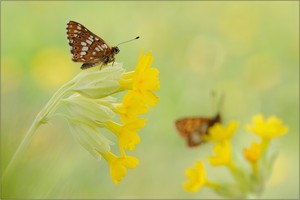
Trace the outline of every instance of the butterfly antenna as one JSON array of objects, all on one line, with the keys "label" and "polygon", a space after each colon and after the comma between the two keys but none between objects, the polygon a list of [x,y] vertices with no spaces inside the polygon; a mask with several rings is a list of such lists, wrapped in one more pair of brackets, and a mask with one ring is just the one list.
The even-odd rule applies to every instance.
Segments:
[{"label": "butterfly antenna", "polygon": [[219,101],[217,107],[217,111],[220,113],[223,106],[224,100],[224,95],[223,92],[220,96]]},{"label": "butterfly antenna", "polygon": [[[221,112],[222,107],[224,99],[224,94],[222,93],[219,95],[216,94],[219,93],[215,90],[212,90],[211,92],[211,96],[213,104],[211,105],[213,105],[213,109],[217,114]],[[220,96],[219,98],[218,100],[218,96]]]},{"label": "butterfly antenna", "polygon": [[136,38],[126,41],[122,42],[115,46],[120,46],[118,45],[129,42],[140,38],[138,35]]}]

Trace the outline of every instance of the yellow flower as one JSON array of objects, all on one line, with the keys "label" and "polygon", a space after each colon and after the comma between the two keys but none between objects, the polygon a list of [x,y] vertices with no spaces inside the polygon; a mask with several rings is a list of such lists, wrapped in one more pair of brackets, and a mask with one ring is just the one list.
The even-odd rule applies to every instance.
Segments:
[{"label": "yellow flower", "polygon": [[104,153],[103,152],[99,152],[103,158],[107,161],[110,167],[110,174],[115,184],[118,185],[118,184],[126,174],[126,168],[128,168],[132,169],[136,167],[139,162],[140,161],[136,158],[131,156],[126,156],[118,157],[109,151]]},{"label": "yellow flower", "polygon": [[260,159],[262,151],[262,147],[261,145],[256,143],[252,143],[250,148],[248,149],[245,148],[244,151],[244,156],[249,162],[253,164],[257,162]]},{"label": "yellow flower", "polygon": [[267,119],[265,120],[262,114],[257,114],[259,115],[255,115],[252,120],[253,124],[251,125],[246,125],[246,129],[256,134],[262,138],[263,140],[268,141],[273,138],[275,138],[283,135],[287,133],[288,129],[288,127],[282,123],[282,121],[275,116],[271,116]]},{"label": "yellow flower", "polygon": [[238,126],[238,123],[234,121],[233,121],[229,123],[228,124],[226,127],[223,127],[223,125],[219,123],[217,123],[208,130],[208,135],[206,138],[206,140],[216,142],[223,142],[223,141],[231,139],[232,136],[235,132]]},{"label": "yellow flower", "polygon": [[227,140],[216,144],[213,149],[215,156],[210,156],[208,159],[211,165],[216,166],[226,165],[230,166],[231,164],[231,145],[229,140]]},{"label": "yellow flower", "polygon": [[149,107],[142,102],[140,98],[135,92],[131,91],[129,91],[124,96],[121,104],[116,104],[115,106],[115,110],[120,116],[122,122],[125,123],[132,120],[132,119],[136,118],[136,115],[146,113],[149,109]]},{"label": "yellow flower", "polygon": [[121,90],[124,89],[132,90],[138,94],[143,102],[148,105],[153,106],[155,106],[159,99],[152,91],[153,90],[157,90],[160,88],[158,76],[159,72],[156,68],[152,68],[150,67],[153,61],[153,56],[151,55],[151,51],[147,52],[144,56],[143,54],[143,50],[140,55],[139,59],[134,72],[126,73],[123,76],[123,80],[119,80]]},{"label": "yellow flower", "polygon": [[139,144],[140,140],[140,138],[138,134],[137,133],[141,127],[142,128],[145,124],[146,120],[144,119],[138,118],[136,117],[135,119],[123,125],[121,125],[112,121],[108,121],[104,123],[106,124],[108,129],[113,132],[116,136],[118,136],[120,146],[125,148],[129,150],[133,150],[135,147],[135,145]]},{"label": "yellow flower", "polygon": [[207,183],[206,175],[204,166],[202,162],[198,161],[197,160],[195,168],[188,168],[185,173],[185,174],[188,179],[183,185],[184,189],[190,192],[195,192],[198,190]]}]

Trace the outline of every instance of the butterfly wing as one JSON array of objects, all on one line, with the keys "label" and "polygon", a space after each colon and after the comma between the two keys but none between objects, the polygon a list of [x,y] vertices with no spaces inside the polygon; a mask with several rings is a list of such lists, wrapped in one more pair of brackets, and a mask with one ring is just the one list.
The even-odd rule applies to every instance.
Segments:
[{"label": "butterfly wing", "polygon": [[209,123],[210,119],[208,118],[203,118],[197,117],[199,118],[185,118],[177,120],[175,123],[177,129],[181,135],[183,137],[186,139],[187,143],[188,146],[191,147],[197,146],[204,142],[203,137],[207,132],[208,126],[209,128]]},{"label": "butterfly wing", "polygon": [[73,61],[77,62],[94,63],[103,62],[102,57],[107,53],[111,52],[111,47],[101,38],[90,31],[80,23],[73,21],[69,21],[67,25],[67,36],[71,50],[72,58]]}]

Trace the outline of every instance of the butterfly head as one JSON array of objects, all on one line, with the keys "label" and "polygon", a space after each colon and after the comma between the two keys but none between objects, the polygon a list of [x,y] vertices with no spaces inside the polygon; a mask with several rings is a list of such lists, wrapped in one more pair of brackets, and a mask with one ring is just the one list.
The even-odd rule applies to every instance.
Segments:
[{"label": "butterfly head", "polygon": [[117,47],[112,47],[112,51],[114,54],[118,54],[120,51],[118,47],[116,46]]}]

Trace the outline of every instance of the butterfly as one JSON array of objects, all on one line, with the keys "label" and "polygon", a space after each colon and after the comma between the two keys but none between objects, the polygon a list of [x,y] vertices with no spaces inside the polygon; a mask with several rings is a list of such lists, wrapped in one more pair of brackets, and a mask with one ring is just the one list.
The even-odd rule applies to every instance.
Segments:
[{"label": "butterfly", "polygon": [[[115,55],[120,52],[119,48],[116,46],[111,47],[111,46],[107,44],[104,40],[90,31],[80,23],[73,21],[69,21],[67,24],[67,36],[69,43],[72,56],[72,60],[75,62],[83,62],[81,69],[86,69],[92,67],[96,65],[100,65],[102,66],[115,61]],[[134,38],[138,39],[139,37]]]},{"label": "butterfly", "polygon": [[205,142],[204,136],[208,134],[208,129],[214,125],[216,123],[221,122],[221,118],[220,114],[215,115],[217,116],[211,117],[187,117],[182,119],[176,120],[175,125],[180,134],[186,141],[188,146],[191,147],[195,147]]}]

